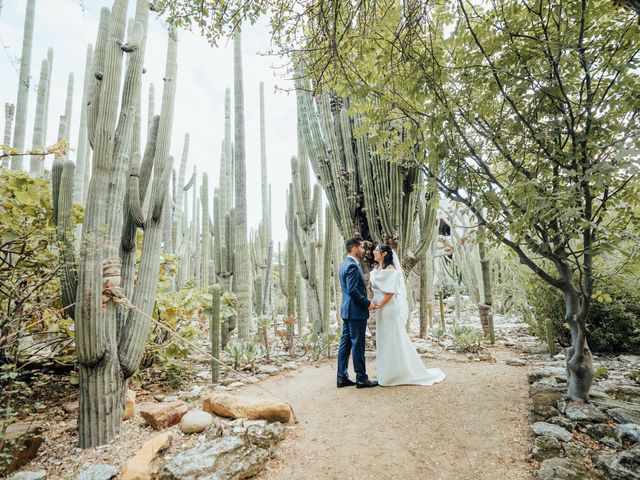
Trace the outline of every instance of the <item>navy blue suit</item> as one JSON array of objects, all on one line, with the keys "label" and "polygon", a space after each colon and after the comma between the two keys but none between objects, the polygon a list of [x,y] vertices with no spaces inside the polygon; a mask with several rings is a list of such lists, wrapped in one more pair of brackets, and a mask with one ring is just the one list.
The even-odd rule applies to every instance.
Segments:
[{"label": "navy blue suit", "polygon": [[361,383],[368,380],[365,363],[365,333],[369,316],[369,309],[370,302],[367,297],[364,277],[358,263],[354,258],[347,256],[342,265],[339,273],[342,292],[341,316],[343,320],[342,334],[338,354],[338,360],[337,379],[339,383],[348,379],[348,365],[351,352],[353,355],[353,362],[356,375],[356,382]]}]

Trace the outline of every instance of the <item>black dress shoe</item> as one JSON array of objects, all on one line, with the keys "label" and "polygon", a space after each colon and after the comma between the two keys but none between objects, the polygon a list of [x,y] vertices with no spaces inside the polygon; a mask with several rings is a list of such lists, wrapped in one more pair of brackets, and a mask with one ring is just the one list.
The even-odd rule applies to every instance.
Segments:
[{"label": "black dress shoe", "polygon": [[373,381],[367,380],[364,382],[356,383],[356,388],[370,388],[378,386],[378,382],[377,381]]},{"label": "black dress shoe", "polygon": [[356,383],[348,379],[346,379],[342,381],[337,381],[337,388],[340,388],[352,386],[356,385]]}]

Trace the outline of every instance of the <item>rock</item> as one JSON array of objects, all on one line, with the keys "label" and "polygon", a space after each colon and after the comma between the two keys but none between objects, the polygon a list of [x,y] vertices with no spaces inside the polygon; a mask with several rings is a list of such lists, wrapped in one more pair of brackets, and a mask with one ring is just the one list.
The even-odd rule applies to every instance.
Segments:
[{"label": "rock", "polygon": [[624,408],[614,408],[607,411],[607,414],[612,418],[620,423],[629,423],[640,424],[640,413],[630,409]]},{"label": "rock", "polygon": [[203,387],[201,386],[194,386],[190,391],[186,392],[180,392],[178,397],[184,400],[192,400],[200,397],[201,393],[202,393]]},{"label": "rock", "polygon": [[561,427],[572,433],[575,428],[575,422],[568,419],[563,416],[559,415],[559,416],[552,417],[546,420],[547,422]]},{"label": "rock", "polygon": [[523,360],[516,358],[511,358],[506,360],[506,364],[510,366],[526,366],[527,363]]},{"label": "rock", "polygon": [[535,460],[540,461],[550,458],[563,456],[564,452],[560,443],[557,438],[546,436],[537,436],[534,441],[534,446],[532,450],[532,455]]},{"label": "rock", "polygon": [[622,448],[622,443],[619,430],[616,426],[604,424],[592,424],[586,426],[584,430],[589,435],[601,443],[612,448]]},{"label": "rock", "polygon": [[136,392],[132,390],[127,389],[125,401],[125,407],[123,415],[123,420],[127,420],[133,417],[135,412],[136,396]]},{"label": "rock", "polygon": [[528,380],[529,384],[532,384],[537,381],[543,378],[552,376],[551,372],[546,369],[542,368],[535,368],[528,372]]},{"label": "rock", "polygon": [[238,436],[225,436],[201,444],[168,460],[159,476],[159,480],[234,479],[242,479],[251,477],[262,471],[269,456],[268,450],[244,441]]},{"label": "rock", "polygon": [[110,465],[94,465],[96,466],[91,466],[82,471],[76,480],[109,480],[113,478],[117,475],[118,469],[116,466]]},{"label": "rock", "polygon": [[285,433],[283,424],[279,422],[275,422],[268,424],[264,421],[245,422],[247,439],[253,444],[265,449],[270,450],[275,443],[283,439]]},{"label": "rock", "polygon": [[623,480],[636,480],[640,479],[640,446],[630,450],[624,451],[618,454],[609,453],[601,451],[593,457],[594,463],[600,468],[605,471],[609,478]]},{"label": "rock", "polygon": [[261,365],[258,369],[258,373],[263,374],[267,374],[272,376],[276,375],[281,372],[280,368],[270,365]]},{"label": "rock", "polygon": [[291,409],[288,404],[278,401],[226,394],[227,393],[210,393],[204,400],[202,409],[220,416],[234,418],[244,418],[252,420],[263,419],[270,421],[277,421],[282,423],[286,423],[290,420],[292,413]]},{"label": "rock", "polygon": [[640,425],[628,423],[624,424],[617,425],[622,438],[630,441],[633,443],[637,443],[640,439]]},{"label": "rock", "polygon": [[578,421],[579,423],[594,422],[602,422],[607,420],[607,416],[591,404],[576,403],[572,402],[567,405],[565,415],[569,419]]},{"label": "rock", "polygon": [[210,413],[198,410],[192,411],[183,416],[180,423],[180,428],[183,433],[199,433],[203,431],[213,423],[213,417]]},{"label": "rock", "polygon": [[552,458],[543,461],[537,476],[542,480],[605,480],[603,476],[597,472],[590,469],[582,461],[566,458]]},{"label": "rock", "polygon": [[118,479],[119,480],[153,480],[162,466],[162,459],[159,454],[162,451],[167,449],[171,445],[173,437],[169,431],[159,434],[147,441],[136,455],[127,460]]},{"label": "rock", "polygon": [[543,421],[548,419],[552,417],[559,416],[560,412],[555,408],[551,406],[543,405],[532,405],[531,410],[532,416],[534,421]]},{"label": "rock", "polygon": [[573,437],[572,433],[557,425],[545,422],[537,422],[533,424],[532,428],[535,434],[541,436],[547,436],[555,438],[561,441],[566,442],[570,441]]},{"label": "rock", "polygon": [[586,448],[579,444],[572,442],[567,442],[562,444],[563,450],[566,456],[574,459],[578,459],[582,460],[588,457],[590,450]]},{"label": "rock", "polygon": [[621,385],[616,395],[616,399],[634,403],[640,403],[640,387],[638,387],[627,385]]},{"label": "rock", "polygon": [[143,419],[156,430],[160,430],[173,425],[177,424],[188,411],[188,407],[184,401],[180,400],[177,400],[172,402],[150,403],[142,405],[139,412]]},{"label": "rock", "polygon": [[619,408],[629,410],[636,413],[640,415],[640,405],[635,404],[611,399],[610,398],[604,399],[595,398],[590,400],[590,404],[591,403],[595,405],[603,411],[607,411],[615,408]]},{"label": "rock", "polygon": [[15,473],[8,478],[8,480],[44,480],[47,476],[47,471],[43,470],[39,471],[24,471]]},{"label": "rock", "polygon": [[158,402],[163,402],[165,400],[166,396],[167,395],[161,394],[155,394],[153,398]]},{"label": "rock", "polygon": [[75,400],[77,401],[68,402],[62,405],[62,408],[66,413],[71,414],[77,412],[79,409],[79,400]]},{"label": "rock", "polygon": [[39,448],[43,441],[42,433],[43,427],[40,423],[28,422],[22,423],[14,423],[9,425],[6,430],[5,439],[5,447],[2,453],[9,455],[8,465],[5,469],[5,473],[9,473],[15,471],[35,457]]}]

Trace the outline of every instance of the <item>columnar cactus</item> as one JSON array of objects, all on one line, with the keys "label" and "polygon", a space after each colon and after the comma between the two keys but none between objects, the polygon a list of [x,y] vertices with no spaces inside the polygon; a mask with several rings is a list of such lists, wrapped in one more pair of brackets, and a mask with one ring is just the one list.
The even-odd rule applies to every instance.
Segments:
[{"label": "columnar cactus", "polygon": [[184,239],[183,217],[184,213],[183,211],[184,207],[183,203],[186,169],[189,153],[189,147],[190,137],[189,132],[185,133],[181,160],[179,169],[175,199],[174,222],[174,243],[176,252],[181,256],[186,255],[186,243]]},{"label": "columnar cactus", "polygon": [[[70,136],[69,132],[71,128],[72,117],[73,103],[74,81],[74,77],[73,73],[69,73],[68,80],[66,101],[65,104],[65,115],[67,122],[68,127],[65,133],[64,139],[68,145],[69,144]],[[69,151],[67,148],[65,157],[68,158]]]},{"label": "columnar cactus", "polygon": [[[44,115],[46,95],[46,89],[48,84],[49,74],[49,66],[47,60],[43,59],[41,66],[40,76],[38,84],[36,110],[32,142],[32,151],[44,150],[45,143],[43,125],[44,127]],[[43,172],[43,163],[40,155],[32,155],[30,159],[30,174],[33,176],[42,176]]]},{"label": "columnar cactus", "polygon": [[492,299],[491,268],[490,261],[487,255],[485,242],[486,234],[486,227],[479,222],[478,235],[478,245],[479,257],[481,268],[481,273],[484,297],[483,302],[479,305],[481,321],[484,331],[486,327],[485,335],[488,335],[492,346],[495,342],[495,334],[493,326]]},{"label": "columnar cactus", "polygon": [[80,114],[80,122],[76,155],[76,174],[74,192],[74,203],[84,205],[85,177],[85,169],[89,170],[88,163],[89,159],[87,141],[88,143],[87,130],[87,105],[89,90],[91,83],[91,68],[93,53],[93,46],[89,44],[86,51],[85,71]]},{"label": "columnar cactus", "polygon": [[209,201],[208,178],[208,174],[203,172],[202,176],[201,193],[200,197],[201,203],[201,252],[199,268],[200,266],[200,280],[202,288],[208,288],[209,284],[209,273],[210,241],[211,236],[209,230]]},{"label": "columnar cactus", "polygon": [[322,280],[322,332],[329,332],[330,320],[331,279],[332,251],[335,236],[334,227],[334,223],[330,218],[330,211],[328,205],[325,209],[325,237],[321,257],[323,260],[323,265],[321,278]]},{"label": "columnar cactus", "polygon": [[[136,160],[129,162],[129,153],[135,114],[135,102],[139,101],[148,14],[148,0],[137,0],[135,32],[125,44],[124,35],[127,0],[116,0],[110,18],[107,39],[102,42],[103,67],[99,88],[94,88],[91,102],[94,118],[89,136],[94,146],[94,165],[84,217],[82,247],[78,269],[78,285],[76,307],[76,343],[80,375],[80,399],[79,420],[80,446],[87,447],[107,443],[117,434],[122,416],[127,379],[131,377],[140,364],[149,330],[148,316],[152,313],[158,280],[163,203],[172,169],[172,159],[168,157],[175,93],[176,61],[176,40],[170,33],[162,106],[155,149],[154,167],[157,171],[151,191],[154,197],[146,218],[140,207],[139,173]],[[136,225],[144,224],[145,230],[139,268],[131,296],[125,299],[120,279],[133,274],[122,272],[121,249],[124,225],[123,210],[127,210],[127,219],[133,218]],[[131,55],[125,78],[121,101],[119,97],[121,81],[123,51]],[[116,301],[130,304],[135,308],[125,309],[117,306]],[[125,186],[129,193],[125,199]]]},{"label": "columnar cactus", "polygon": [[361,118],[356,114],[348,114],[348,100],[322,95],[313,99],[310,86],[300,79],[297,84],[298,111],[299,123],[302,135],[302,148],[308,155],[314,171],[322,186],[341,235],[346,238],[358,232],[366,240],[377,242],[383,241],[395,245],[406,272],[410,271],[426,252],[428,245],[426,239],[420,238],[415,241],[412,237],[413,220],[416,214],[417,197],[421,186],[421,174],[414,158],[396,159],[392,163],[390,157],[378,153],[369,143],[366,135],[356,135],[355,131],[361,126]]},{"label": "columnar cactus", "polygon": [[[20,153],[24,152],[26,136],[26,121],[27,115],[30,83],[32,46],[34,29],[35,5],[35,0],[27,0],[25,18],[21,59],[19,76],[18,95],[16,105],[14,135],[12,147]],[[15,156],[11,158],[11,170],[23,170],[23,156]]]},{"label": "columnar cactus", "polygon": [[[286,313],[288,317],[296,317],[295,307],[296,291],[296,248],[294,239],[297,234],[296,230],[295,215],[295,206],[294,199],[293,184],[290,183],[287,195],[288,201],[287,205],[286,220],[287,233],[286,254],[286,281],[284,285],[283,292],[286,297],[287,302]],[[288,332],[290,339],[294,334],[294,326],[292,322],[288,326],[289,332]],[[304,328],[299,328],[297,333],[301,334]]]},{"label": "columnar cactus", "polygon": [[301,277],[307,281],[307,298],[310,320],[316,332],[322,332],[322,324],[316,249],[317,237],[316,230],[321,198],[321,193],[319,184],[314,184],[312,197],[310,189],[308,162],[304,153],[299,159],[293,156],[291,162],[295,210],[294,229],[295,233],[294,238],[297,247],[298,263]]},{"label": "columnar cactus", "polygon": [[[12,127],[15,115],[15,105],[7,103],[5,103],[5,117],[4,140],[4,145],[8,147],[11,145],[11,137]],[[2,158],[2,169],[8,169],[10,165],[10,159],[8,156]]]},{"label": "columnar cactus", "polygon": [[263,315],[267,314],[267,307],[271,282],[271,271],[272,253],[273,245],[271,235],[270,185],[268,185],[267,172],[266,143],[265,120],[264,91],[264,82],[260,82],[260,114],[261,180],[262,220],[260,228],[260,244],[262,256],[261,262],[263,266],[263,272],[261,272],[263,279],[262,284],[261,301],[258,309]]},{"label": "columnar cactus", "polygon": [[47,51],[47,60],[49,69],[49,73],[48,82],[46,89],[45,104],[44,116],[43,121],[43,134],[44,142],[46,145],[47,141],[48,119],[49,102],[51,95],[51,87],[53,67],[54,52],[53,48],[49,47]]},{"label": "columnar cactus", "polygon": [[219,284],[214,284],[210,289],[212,300],[210,324],[210,332],[211,354],[214,359],[211,364],[212,379],[212,383],[217,383],[219,380],[220,370],[220,366],[219,362],[220,358],[220,302],[221,290]]},{"label": "columnar cactus", "polygon": [[239,28],[234,35],[234,96],[235,118],[235,158],[234,158],[236,230],[235,234],[236,248],[234,267],[234,281],[237,298],[238,332],[238,339],[245,341],[249,341],[251,305],[250,282],[250,265],[247,235],[246,167],[245,158],[245,134],[243,81],[241,47],[241,34]]}]

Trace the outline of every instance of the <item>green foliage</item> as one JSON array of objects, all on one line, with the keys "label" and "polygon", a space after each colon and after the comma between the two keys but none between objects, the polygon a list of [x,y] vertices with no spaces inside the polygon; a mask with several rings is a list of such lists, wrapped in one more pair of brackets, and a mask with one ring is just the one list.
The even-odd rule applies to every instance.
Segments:
[{"label": "green foliage", "polygon": [[594,377],[596,379],[607,379],[608,377],[608,368],[604,367],[600,367],[595,370]]},{"label": "green foliage", "polygon": [[232,340],[227,345],[225,349],[226,353],[230,356],[233,361],[233,367],[236,371],[246,365],[250,366],[252,372],[255,373],[255,362],[266,355],[266,349],[261,343],[253,343],[248,341]]},{"label": "green foliage", "polygon": [[446,330],[440,326],[438,326],[432,330],[431,334],[436,340],[440,341],[444,338],[446,334]]},{"label": "green foliage", "polygon": [[330,331],[326,333],[319,333],[312,331],[311,325],[309,328],[309,333],[300,337],[303,349],[310,354],[313,361],[317,361],[323,358],[331,358],[331,348],[336,345],[340,337],[340,333],[336,330]]},{"label": "green foliage", "polygon": [[[640,285],[636,268],[637,259],[631,263],[623,256],[608,255],[605,261],[596,263],[596,268],[601,279],[596,285],[594,295],[588,316],[587,329],[588,333],[587,340],[591,349],[595,352],[604,353],[640,353]],[[567,346],[571,343],[568,325],[565,320],[564,299],[560,292],[536,277],[529,276],[529,280],[524,286],[524,293],[535,314],[530,324],[535,334],[544,339],[544,323],[547,318],[553,321],[554,334],[561,345]]]},{"label": "green foliage", "polygon": [[482,348],[483,332],[466,326],[455,326],[450,328],[448,334],[453,338],[453,348],[458,352],[474,353],[479,352]]}]

